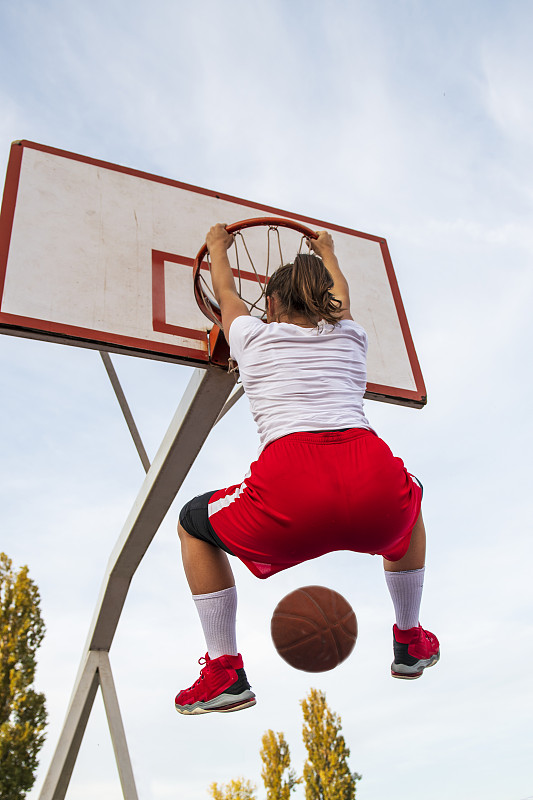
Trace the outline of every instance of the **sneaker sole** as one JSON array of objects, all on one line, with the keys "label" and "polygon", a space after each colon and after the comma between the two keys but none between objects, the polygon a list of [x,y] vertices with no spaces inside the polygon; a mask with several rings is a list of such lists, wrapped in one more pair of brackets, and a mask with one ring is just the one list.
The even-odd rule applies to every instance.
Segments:
[{"label": "sneaker sole", "polygon": [[[398,679],[411,680],[417,679],[422,676],[424,670],[433,666],[440,660],[440,652],[427,660],[427,663],[420,663],[415,666],[411,667],[393,663],[391,666],[391,676]],[[407,670],[412,669],[416,669],[416,672],[401,672],[402,669]]]},{"label": "sneaker sole", "polygon": [[221,713],[228,713],[244,709],[252,706],[256,704],[256,696],[251,692],[248,691],[237,697],[234,695],[224,694],[217,697],[210,701],[199,701],[193,704],[182,706],[175,705],[176,712],[186,715],[195,715],[218,712]]}]

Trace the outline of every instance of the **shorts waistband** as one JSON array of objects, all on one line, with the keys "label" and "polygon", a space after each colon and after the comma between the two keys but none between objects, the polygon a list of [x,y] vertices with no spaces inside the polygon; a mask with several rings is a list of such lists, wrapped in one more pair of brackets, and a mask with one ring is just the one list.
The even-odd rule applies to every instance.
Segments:
[{"label": "shorts waistband", "polygon": [[319,445],[324,444],[342,443],[346,442],[369,435],[374,436],[378,436],[374,431],[366,428],[351,428],[347,429],[327,430],[294,432],[281,437],[268,445],[267,447],[274,445],[278,442],[288,440]]}]

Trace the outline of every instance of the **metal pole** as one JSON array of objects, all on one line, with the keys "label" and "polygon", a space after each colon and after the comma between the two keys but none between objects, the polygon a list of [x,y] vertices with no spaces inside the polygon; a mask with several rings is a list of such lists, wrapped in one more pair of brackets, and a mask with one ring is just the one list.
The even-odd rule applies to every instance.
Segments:
[{"label": "metal pole", "polygon": [[94,651],[109,652],[132,578],[145,553],[206,439],[235,384],[233,376],[217,368],[210,367],[206,370],[195,370],[172,421],[143,483],[109,560],[73,693],[62,732],[40,795],[40,800],[63,800],[65,796],[97,687],[97,677],[89,692],[87,686],[89,665],[96,670],[100,663]]},{"label": "metal pole", "polygon": [[145,471],[147,473],[150,467],[150,462],[137,427],[127,401],[115,369],[110,356],[106,351],[99,351],[111,383],[129,429],[134,443]]},{"label": "metal pole", "polygon": [[87,653],[84,658],[79,676],[73,693],[60,739],[40,794],[41,800],[62,800],[65,796],[71,777],[98,687],[98,653]]},{"label": "metal pole", "polygon": [[236,387],[234,391],[228,399],[224,406],[220,412],[215,422],[216,425],[225,415],[236,403],[244,394],[244,388],[241,384]]},{"label": "metal pole", "polygon": [[98,651],[99,663],[98,670],[102,694],[107,717],[122,789],[125,800],[138,800],[137,792],[123,724],[113,678],[108,653],[104,651]]}]

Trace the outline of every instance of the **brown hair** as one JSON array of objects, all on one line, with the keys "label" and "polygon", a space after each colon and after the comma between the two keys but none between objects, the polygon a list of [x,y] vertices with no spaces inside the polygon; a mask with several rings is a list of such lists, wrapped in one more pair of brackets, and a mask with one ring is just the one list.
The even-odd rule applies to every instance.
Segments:
[{"label": "brown hair", "polygon": [[284,311],[289,317],[293,314],[302,315],[315,326],[322,319],[329,323],[334,325],[339,322],[339,315],[341,307],[341,301],[335,298],[331,292],[334,284],[331,275],[320,258],[311,254],[298,254],[293,262],[278,268],[271,278],[266,289],[266,297],[276,294]]}]

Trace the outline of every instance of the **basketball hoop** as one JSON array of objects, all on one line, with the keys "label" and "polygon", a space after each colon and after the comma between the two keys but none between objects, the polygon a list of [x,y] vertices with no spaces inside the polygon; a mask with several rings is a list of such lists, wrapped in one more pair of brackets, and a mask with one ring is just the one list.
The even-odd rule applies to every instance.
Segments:
[{"label": "basketball hoop", "polygon": [[[272,273],[280,266],[293,260],[295,254],[300,252],[307,239],[317,239],[317,233],[301,223],[289,219],[274,217],[260,217],[241,221],[226,226],[226,231],[234,237],[234,243],[228,254],[235,279],[238,293],[249,309],[250,314],[264,318],[266,311],[265,307],[266,287]],[[193,267],[194,293],[199,308],[209,320],[222,329],[222,316],[210,282],[210,265],[207,245],[205,243],[196,256]],[[247,244],[242,231],[253,228],[266,228],[266,247],[263,237]],[[245,260],[239,253],[238,241],[242,245],[247,263],[245,268],[240,262]],[[277,256],[273,256],[271,244],[273,237],[276,245]],[[283,249],[290,252],[290,256],[284,260]],[[256,266],[254,260],[263,261],[259,270]],[[273,261],[277,262],[272,266]]]}]

